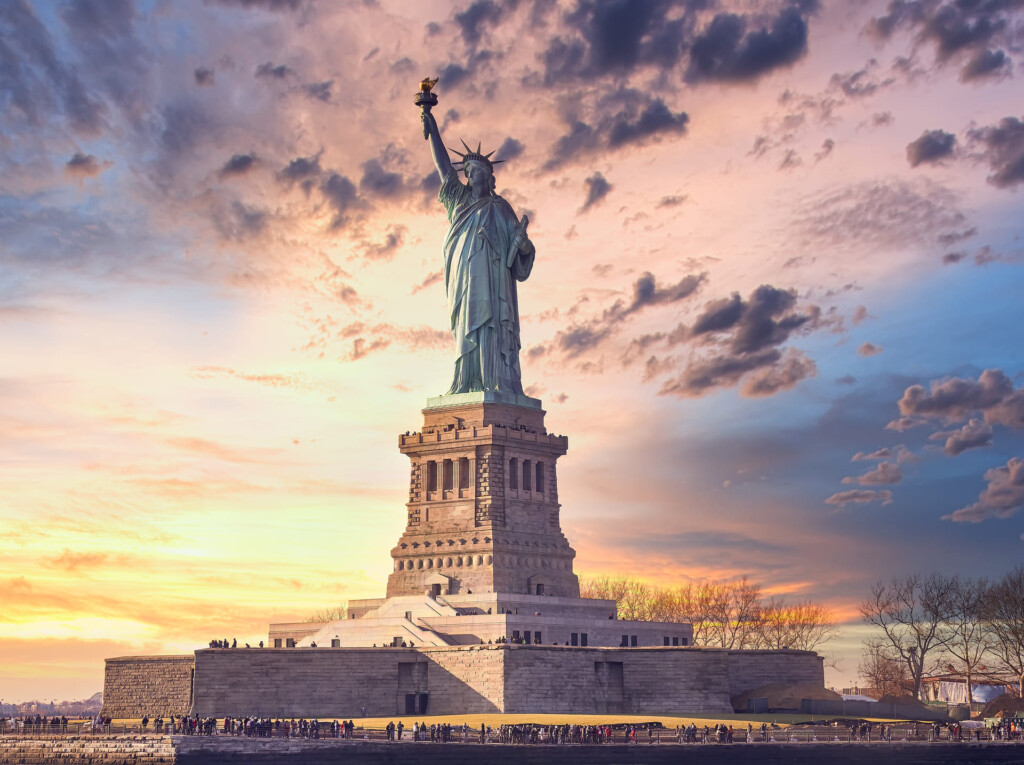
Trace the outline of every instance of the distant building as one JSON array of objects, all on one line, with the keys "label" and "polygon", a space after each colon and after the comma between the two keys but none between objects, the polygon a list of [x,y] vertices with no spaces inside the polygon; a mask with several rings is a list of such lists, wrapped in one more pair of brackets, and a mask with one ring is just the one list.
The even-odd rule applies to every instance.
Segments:
[{"label": "distant building", "polygon": [[[922,699],[926,702],[943,702],[949,704],[967,704],[968,700],[966,679],[962,674],[949,673],[922,678]],[[972,699],[974,703],[986,703],[1004,694],[1019,692],[1019,683],[1006,678],[974,677],[972,684]]]}]

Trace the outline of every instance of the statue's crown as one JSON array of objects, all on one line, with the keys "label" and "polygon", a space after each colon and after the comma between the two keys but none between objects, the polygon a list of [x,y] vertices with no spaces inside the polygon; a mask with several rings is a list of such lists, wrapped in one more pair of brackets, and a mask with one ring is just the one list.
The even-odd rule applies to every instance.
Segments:
[{"label": "statue's crown", "polygon": [[495,152],[493,151],[485,155],[481,153],[481,144],[479,143],[476,151],[471,150],[464,140],[462,142],[467,151],[464,153],[449,147],[449,151],[460,156],[460,160],[451,164],[454,166],[465,166],[466,162],[475,161],[483,164],[493,173],[494,165],[499,164],[505,160],[497,160],[491,161],[490,158]]}]

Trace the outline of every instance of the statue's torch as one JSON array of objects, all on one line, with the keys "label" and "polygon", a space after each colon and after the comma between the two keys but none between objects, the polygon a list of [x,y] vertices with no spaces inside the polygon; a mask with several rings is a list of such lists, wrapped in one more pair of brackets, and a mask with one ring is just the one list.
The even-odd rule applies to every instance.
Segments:
[{"label": "statue's torch", "polygon": [[428,77],[423,79],[420,84],[420,89],[416,94],[414,98],[414,102],[421,107],[421,120],[423,124],[423,135],[425,140],[429,138],[429,131],[427,123],[427,115],[432,107],[437,105],[438,101],[437,95],[432,92],[432,87],[438,82],[437,78],[432,79]]}]

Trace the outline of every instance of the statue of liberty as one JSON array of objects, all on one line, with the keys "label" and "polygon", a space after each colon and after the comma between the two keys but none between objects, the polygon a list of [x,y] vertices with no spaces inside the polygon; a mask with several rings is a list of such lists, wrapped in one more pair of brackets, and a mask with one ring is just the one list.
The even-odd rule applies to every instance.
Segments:
[{"label": "statue of liberty", "polygon": [[[415,102],[422,107],[423,127],[441,183],[438,199],[446,210],[450,227],[443,246],[443,270],[451,331],[455,342],[456,356],[454,375],[449,394],[485,391],[523,395],[519,361],[520,331],[516,281],[526,281],[532,269],[535,250],[527,235],[528,217],[518,219],[508,202],[495,193],[494,166],[502,160],[490,160],[494,152],[484,155],[479,146],[474,152],[463,142],[465,153],[452,150],[460,159],[454,163],[450,160],[430,108],[437,103],[437,96],[429,91],[435,81],[424,80]],[[466,182],[460,180],[457,167],[465,174]]]}]

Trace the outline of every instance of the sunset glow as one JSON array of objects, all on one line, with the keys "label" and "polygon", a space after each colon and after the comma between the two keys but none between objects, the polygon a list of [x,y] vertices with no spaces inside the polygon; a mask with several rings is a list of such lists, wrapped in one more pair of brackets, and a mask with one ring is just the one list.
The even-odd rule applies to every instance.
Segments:
[{"label": "sunset glow", "polygon": [[294,622],[344,599],[383,596],[392,547],[404,528],[409,469],[396,435],[420,428],[426,398],[447,391],[453,369],[440,258],[447,224],[413,96],[423,75],[439,75],[437,118],[447,145],[497,149],[497,190],[529,219],[537,264],[520,290],[523,385],[544,403],[548,431],[569,436],[569,452],[557,465],[561,518],[580,576],[631,575],[657,584],[748,575],[770,594],[827,604],[845,624],[827,684],[854,684],[863,629],[855,606],[875,579],[923,571],[997,576],[1024,559],[1024,195],[1024,85],[1020,76],[1022,11],[961,12],[966,37],[932,22],[948,0],[913,18],[879,0],[649,1],[531,0],[324,2],[309,0],[9,0],[0,10],[0,481],[0,700],[86,698],[101,688],[104,656],[189,652],[213,639],[265,640],[269,622]]}]

